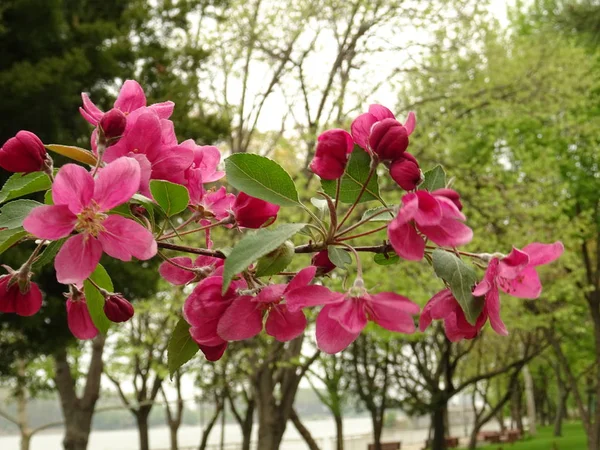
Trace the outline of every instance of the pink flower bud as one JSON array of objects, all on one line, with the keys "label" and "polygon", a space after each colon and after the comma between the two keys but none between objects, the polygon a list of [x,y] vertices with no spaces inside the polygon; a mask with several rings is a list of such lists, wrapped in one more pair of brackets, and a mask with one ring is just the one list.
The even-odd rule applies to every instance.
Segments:
[{"label": "pink flower bud", "polygon": [[391,118],[387,118],[373,125],[369,138],[369,145],[372,151],[377,154],[380,160],[394,160],[399,158],[404,153],[408,146],[409,142],[407,129],[401,123],[396,120]]},{"label": "pink flower bud", "polygon": [[116,143],[124,133],[126,126],[126,122],[127,122],[125,114],[119,109],[113,108],[102,116],[98,126],[100,127],[104,135],[105,140],[112,144]]},{"label": "pink flower bud", "polygon": [[232,209],[238,226],[248,228],[258,228],[273,223],[276,219],[280,207],[270,203],[250,196],[240,191],[233,205]]},{"label": "pink flower bud", "polygon": [[310,169],[321,178],[327,180],[331,180],[340,178],[344,172],[350,155],[353,149],[354,143],[351,135],[345,131],[340,129],[333,129],[324,132],[318,137],[318,141],[314,157],[310,165]]},{"label": "pink flower bud", "polygon": [[42,295],[37,284],[28,281],[24,284],[22,289],[19,285],[19,281],[14,277],[18,276],[18,271],[13,274],[0,276],[0,312],[7,313],[15,313],[21,316],[31,316],[38,312],[41,307],[42,301]]},{"label": "pink flower bud", "polygon": [[41,140],[35,134],[28,131],[19,131],[15,137],[9,139],[0,150],[0,167],[11,172],[22,172],[29,173],[43,170],[45,165],[46,155],[46,150]]},{"label": "pink flower bud", "polygon": [[326,274],[330,272],[335,269],[335,265],[329,259],[327,250],[324,250],[317,253],[312,257],[311,264],[318,268],[320,274]]},{"label": "pink flower bud", "polygon": [[77,338],[83,340],[92,339],[97,336],[99,331],[95,326],[90,316],[85,297],[81,293],[77,293],[77,295],[70,295],[66,303],[67,317],[68,326],[72,334]]},{"label": "pink flower bud", "polygon": [[104,311],[108,319],[116,323],[127,322],[134,314],[134,309],[130,302],[120,295],[118,294],[108,295],[105,299]]},{"label": "pink flower bud", "polygon": [[405,152],[403,156],[393,161],[390,167],[390,175],[401,188],[407,191],[414,190],[422,180],[422,175],[417,160],[411,155]]},{"label": "pink flower bud", "polygon": [[460,200],[460,194],[452,189],[442,188],[432,192],[432,195],[437,196],[442,196],[452,201],[456,206],[460,210],[458,211],[462,210],[463,206]]}]

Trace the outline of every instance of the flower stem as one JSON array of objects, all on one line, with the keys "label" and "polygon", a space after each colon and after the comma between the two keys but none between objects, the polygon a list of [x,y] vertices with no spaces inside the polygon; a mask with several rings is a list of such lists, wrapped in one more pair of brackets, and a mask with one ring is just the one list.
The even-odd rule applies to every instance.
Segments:
[{"label": "flower stem", "polygon": [[369,235],[377,232],[387,228],[388,226],[387,224],[382,226],[375,229],[358,234],[339,239],[336,239],[336,242],[340,242],[357,238]]},{"label": "flower stem", "polygon": [[373,158],[371,161],[369,173],[365,181],[362,186],[360,191],[357,197],[341,221],[338,225],[338,229],[342,228],[341,227],[349,217],[357,205],[364,194],[369,183],[376,170],[378,162],[376,158]]},{"label": "flower stem", "polygon": [[374,218],[384,213],[388,212],[392,212],[394,211],[390,208],[385,208],[369,217],[360,221],[355,224],[336,234],[336,238],[340,237],[370,221]]}]

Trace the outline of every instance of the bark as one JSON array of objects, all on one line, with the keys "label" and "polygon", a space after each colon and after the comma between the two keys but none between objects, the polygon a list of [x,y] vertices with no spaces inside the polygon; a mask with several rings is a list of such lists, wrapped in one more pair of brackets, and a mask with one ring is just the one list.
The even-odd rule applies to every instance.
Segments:
[{"label": "bark", "polygon": [[343,423],[343,419],[341,415],[342,414],[335,414],[334,417],[335,422],[336,426],[336,450],[344,450],[344,446]]},{"label": "bark", "polygon": [[149,437],[148,418],[152,407],[142,406],[134,413],[138,429],[139,441],[139,446],[140,450],[149,450]]},{"label": "bark", "polygon": [[233,398],[228,390],[227,395],[229,402],[230,408],[242,431],[242,450],[250,450],[251,446],[251,441],[253,426],[253,419],[256,403],[253,397],[244,391],[243,395],[246,405],[244,416],[239,412]]},{"label": "bark", "polygon": [[175,381],[177,396],[176,407],[174,413],[171,409],[165,392],[161,385],[160,389],[165,403],[165,411],[168,427],[169,425],[171,450],[179,450],[178,439],[178,431],[181,424],[184,409],[184,405],[181,388],[181,375],[180,371],[177,371],[175,377]]},{"label": "bark", "polygon": [[523,366],[523,373],[525,388],[527,407],[528,421],[529,431],[530,435],[534,436],[537,434],[536,423],[536,412],[534,392],[533,385],[533,380],[531,374],[527,365]]},{"label": "bark", "polygon": [[55,383],[59,394],[65,425],[65,436],[63,440],[64,450],[86,450],[91,429],[91,423],[96,403],[99,397],[101,376],[103,371],[102,355],[106,338],[100,334],[92,343],[92,354],[83,394],[80,398],[75,391],[75,381],[72,376],[65,349],[61,349],[54,355],[55,367]]},{"label": "bark", "polygon": [[203,430],[200,444],[198,450],[205,450],[207,446],[209,437],[211,432],[215,425],[220,415],[223,410],[223,402],[217,400],[215,410],[205,429]]},{"label": "bark", "polygon": [[301,421],[299,417],[293,408],[291,413],[290,418],[295,427],[306,443],[309,449],[310,450],[320,450],[318,445],[312,436],[310,432],[304,425]]},{"label": "bark", "polygon": [[446,450],[446,424],[444,419],[445,411],[447,408],[447,402],[438,401],[436,407],[433,411],[432,415],[433,433],[433,439],[431,445],[431,450]]},{"label": "bark", "polygon": [[553,434],[556,438],[562,436],[562,423],[565,416],[566,407],[568,395],[568,391],[566,387],[564,379],[563,379],[559,363],[553,364],[555,370],[557,387],[556,407],[556,411],[554,419],[554,425]]},{"label": "bark", "polygon": [[511,428],[513,424],[523,433],[524,429],[522,414],[522,408],[521,387],[520,382],[517,381],[511,395]]}]

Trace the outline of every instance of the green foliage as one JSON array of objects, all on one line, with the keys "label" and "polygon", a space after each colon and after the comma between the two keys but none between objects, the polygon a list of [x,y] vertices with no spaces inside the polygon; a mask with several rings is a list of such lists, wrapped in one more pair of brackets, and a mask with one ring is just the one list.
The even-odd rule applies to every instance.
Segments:
[{"label": "green foliage", "polygon": [[43,205],[39,203],[31,200],[17,200],[6,204],[0,208],[0,228],[14,229],[22,226],[24,220],[31,211],[35,208]]},{"label": "green foliage", "polygon": [[97,159],[93,153],[80,147],[64,145],[56,144],[48,144],[44,146],[49,150],[66,157],[72,160],[93,166],[97,163]]},{"label": "green foliage", "polygon": [[223,277],[223,292],[226,292],[234,276],[248,268],[252,263],[261,257],[275,250],[303,228],[306,224],[284,224],[275,229],[260,229],[253,233],[249,233],[237,243],[225,261]]},{"label": "green foliage", "polygon": [[186,187],[172,182],[160,180],[150,180],[150,190],[154,198],[168,217],[173,216],[182,212],[186,209],[189,202],[189,193]]},{"label": "green foliage", "polygon": [[[353,203],[358,197],[368,177],[370,169],[370,156],[363,150],[356,147],[351,156],[344,174],[341,179],[339,200],[344,203]],[[379,193],[378,177],[375,172],[371,178],[360,200],[360,203],[378,199]],[[321,180],[321,184],[324,190],[330,197],[335,198],[336,194],[336,190],[337,180]]]},{"label": "green foliage", "polygon": [[25,175],[18,173],[13,174],[3,185],[0,191],[0,203],[33,193],[49,189],[51,185],[50,180],[47,175],[43,173],[36,172]]},{"label": "green foliage", "polygon": [[64,243],[66,242],[67,238],[63,238],[56,241],[53,241],[48,244],[37,258],[35,262],[32,266],[32,272],[39,272],[43,267],[52,262],[53,262],[54,258]]},{"label": "green foliage", "polygon": [[374,222],[378,221],[382,221],[387,222],[393,219],[394,217],[393,213],[389,211],[383,211],[389,208],[381,206],[379,207],[367,210],[363,215],[361,220],[365,220],[369,219],[369,220]]},{"label": "green foliage", "polygon": [[10,229],[0,231],[0,255],[15,244],[21,239],[27,235],[27,232],[21,227],[18,228]]},{"label": "green foliage", "polygon": [[347,269],[346,265],[347,266],[351,265],[352,259],[348,252],[344,249],[331,245],[327,248],[329,260],[337,267],[343,269]]},{"label": "green foliage", "polygon": [[274,275],[286,269],[288,265],[292,262],[295,253],[294,250],[294,245],[292,241],[287,241],[275,250],[259,259],[256,266],[256,276],[260,277],[265,276]]},{"label": "green foliage", "polygon": [[[100,292],[89,280],[84,280],[84,291],[87,304],[90,315],[95,326],[101,333],[106,334],[111,325],[111,321],[106,316],[103,309],[105,300],[103,296]],[[115,290],[109,275],[101,264],[99,264],[90,277],[98,286],[110,292]]]},{"label": "green foliage", "polygon": [[195,356],[199,349],[198,345],[193,340],[189,332],[190,326],[182,317],[177,323],[172,333],[168,343],[167,352],[167,357],[169,374],[172,379],[176,371]]},{"label": "green foliage", "polygon": [[234,154],[227,158],[225,162],[227,181],[235,188],[244,192],[249,195],[282,206],[298,206],[299,202],[298,193],[291,177],[279,164],[267,158],[253,154]]},{"label": "green foliage", "polygon": [[418,189],[422,189],[432,191],[446,187],[446,173],[441,165],[438,165],[430,170],[424,173],[424,180]]}]

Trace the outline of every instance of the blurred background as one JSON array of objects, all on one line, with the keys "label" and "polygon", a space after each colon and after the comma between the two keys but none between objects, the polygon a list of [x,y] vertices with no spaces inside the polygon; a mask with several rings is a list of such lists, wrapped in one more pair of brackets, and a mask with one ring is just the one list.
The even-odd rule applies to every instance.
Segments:
[{"label": "blurred background", "polygon": [[[79,115],[80,92],[87,92],[102,109],[108,110],[125,79],[137,79],[151,102],[174,100],[177,139],[217,145],[225,156],[233,152],[253,152],[276,159],[294,176],[308,199],[319,185],[307,170],[319,134],[327,128],[345,128],[373,102],[387,106],[401,119],[415,110],[418,124],[409,148],[426,171],[441,162],[463,198],[464,211],[476,236],[466,250],[509,253],[512,245],[562,240],[567,251],[559,261],[539,271],[545,289],[537,301],[502,297],[502,313],[511,335],[502,339],[487,327],[477,339],[450,345],[439,325],[413,336],[395,335],[373,326],[348,349],[335,357],[317,354],[311,333],[284,346],[264,336],[232,347],[218,364],[196,357],[170,380],[166,366],[166,345],[188,291],[171,287],[158,277],[156,262],[128,264],[103,261],[115,284],[136,306],[135,319],[92,342],[76,342],[67,328],[63,292],[50,267],[38,276],[46,297],[41,312],[32,318],[0,314],[0,450],[127,450],[254,449],[259,424],[269,424],[284,439],[270,448],[323,450],[386,449],[381,443],[402,442],[402,449],[423,449],[436,431],[448,437],[441,447],[500,448],[543,450],[600,450],[600,2],[596,0],[101,0],[1,0],[0,7],[0,137],[2,143],[23,128],[34,132],[45,142],[89,147],[91,128]],[[397,291],[422,305],[443,286],[425,264],[364,258],[366,283],[375,290]],[[1,254],[0,262],[16,266],[30,248],[17,248]],[[394,183],[381,181],[382,195],[398,203]],[[333,273],[330,284],[341,289],[343,274]],[[227,235],[216,234],[215,241],[227,246]],[[294,221],[293,213],[284,212],[280,221]],[[9,174],[0,172],[2,184]]]}]

